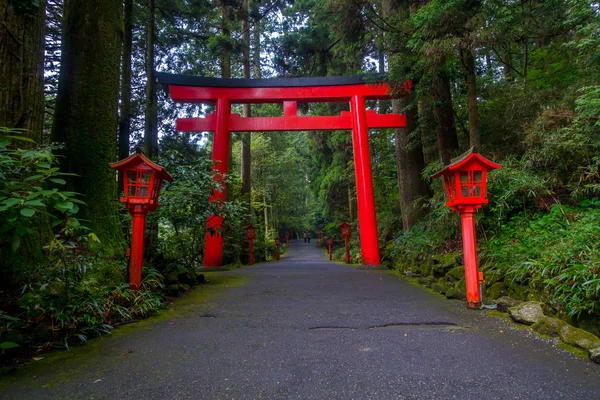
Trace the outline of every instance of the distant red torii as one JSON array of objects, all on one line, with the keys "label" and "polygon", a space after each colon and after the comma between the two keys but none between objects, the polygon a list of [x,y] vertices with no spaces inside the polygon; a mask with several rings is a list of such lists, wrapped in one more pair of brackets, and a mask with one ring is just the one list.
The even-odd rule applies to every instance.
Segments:
[{"label": "distant red torii", "polygon": [[[204,131],[214,131],[212,158],[219,173],[227,173],[229,154],[229,131],[249,132],[327,130],[352,130],[353,147],[358,204],[359,232],[364,265],[379,265],[380,261],[368,134],[368,128],[398,128],[406,126],[405,116],[398,114],[378,114],[374,111],[365,109],[365,100],[389,100],[391,96],[387,82],[371,82],[364,76],[325,77],[311,78],[241,79],[226,79],[156,73],[159,83],[167,90],[174,101],[182,103],[216,104],[216,112],[203,118],[179,118],[176,123],[177,131],[199,132]],[[223,228],[223,217],[213,216],[207,222],[206,246],[204,256],[204,267],[222,266],[223,239],[221,235],[212,233]],[[351,111],[342,113],[338,116],[297,116],[297,104],[299,102],[349,102]],[[262,103],[283,103],[284,112],[282,117],[257,117],[241,118],[239,114],[231,114],[231,104],[258,104]],[[223,190],[213,192],[212,201],[224,201],[227,193]]]}]

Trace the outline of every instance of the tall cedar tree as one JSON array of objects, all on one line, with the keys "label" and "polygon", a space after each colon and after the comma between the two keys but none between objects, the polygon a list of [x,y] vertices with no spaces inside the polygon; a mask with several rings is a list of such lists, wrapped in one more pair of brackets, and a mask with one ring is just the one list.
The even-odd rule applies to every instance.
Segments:
[{"label": "tall cedar tree", "polygon": [[[0,71],[0,127],[24,129],[19,135],[28,137],[40,144],[43,139],[44,106],[43,79],[45,18],[46,1],[39,1],[37,6],[33,1],[23,2],[19,6],[7,0],[0,0]],[[37,214],[36,218],[38,235],[27,235],[18,253],[13,256],[9,249],[0,250],[0,264],[9,265],[21,269],[37,263],[43,260],[42,247],[52,239],[51,227],[46,218]],[[18,142],[19,147],[32,146],[27,142]],[[8,272],[2,267],[2,273]],[[2,283],[6,279],[2,275]]]},{"label": "tall cedar tree", "polygon": [[[250,156],[251,136],[250,132],[245,132],[241,134],[242,143],[241,150],[241,177],[242,181],[241,192],[243,200],[250,203],[251,182],[250,181],[250,165],[251,167]],[[250,79],[250,35],[251,37],[249,18],[249,0],[242,0],[242,17],[243,21],[242,30],[242,47],[243,55],[242,59],[243,65],[243,78]],[[243,118],[251,117],[251,108],[250,104],[243,104]],[[250,210],[247,210],[249,215]]]},{"label": "tall cedar tree", "polygon": [[108,254],[123,254],[124,243],[117,212],[117,197],[115,175],[108,164],[116,159],[116,135],[119,86],[119,65],[122,37],[122,0],[65,0],[61,68],[52,137],[54,141],[65,143],[63,162],[65,171],[77,174],[72,180],[73,190],[83,194],[87,206],[82,207],[82,217],[88,220],[87,224],[101,240],[103,251]]},{"label": "tall cedar tree", "polygon": [[[417,108],[414,103],[416,101],[413,88],[411,93],[406,93],[402,99],[392,99],[392,106],[393,112],[398,113],[404,112],[406,116],[406,127],[394,130],[399,198],[403,229],[406,233],[422,217],[423,209],[415,202],[420,198],[428,196],[428,187],[421,177],[421,173],[425,166],[421,141],[419,137],[412,139],[415,143],[411,143],[411,136],[413,136],[417,126]],[[384,14],[386,18],[393,13],[398,13],[408,19],[410,7],[408,0],[399,2],[391,0],[384,0]],[[412,57],[411,52],[406,45],[408,37],[395,40],[401,44],[398,54],[390,54],[389,57]]]},{"label": "tall cedar tree", "polygon": [[155,63],[155,13],[156,9],[155,0],[148,0],[148,19],[146,29],[146,98],[144,148],[146,156],[153,158],[159,157],[158,156],[157,99],[154,67]]},{"label": "tall cedar tree", "polygon": [[[124,40],[122,54],[121,102],[119,119],[118,148],[118,158],[123,159],[128,158],[129,154],[132,106],[131,107],[132,87],[132,57],[133,35],[133,0],[124,0]],[[123,178],[120,174],[119,179],[119,185],[118,190],[121,190],[123,183]]]}]

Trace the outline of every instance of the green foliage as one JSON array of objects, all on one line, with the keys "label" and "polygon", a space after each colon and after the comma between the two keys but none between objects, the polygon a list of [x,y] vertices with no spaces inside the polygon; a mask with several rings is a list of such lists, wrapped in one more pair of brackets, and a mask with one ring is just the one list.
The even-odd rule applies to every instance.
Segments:
[{"label": "green foliage", "polygon": [[186,273],[176,271],[182,266],[188,270],[187,275],[191,283],[195,283],[195,268],[201,267],[205,241],[205,227],[207,219],[212,215],[222,216],[226,221],[226,232],[221,232],[226,238],[232,223],[239,220],[243,208],[241,203],[227,202],[221,203],[208,200],[214,189],[222,190],[228,182],[227,177],[219,176],[212,168],[212,162],[205,156],[199,155],[197,159],[190,161],[176,150],[171,150],[164,153],[160,161],[161,165],[167,169],[174,178],[174,182],[165,186],[161,191],[159,200],[160,206],[155,215],[159,220],[160,227],[159,234],[159,250],[161,254],[161,270],[166,277],[173,278],[173,272],[181,278],[169,279],[170,282],[179,282]]},{"label": "green foliage", "polygon": [[486,262],[492,266],[492,270],[502,275],[506,275],[512,282],[528,286],[545,294],[547,300],[559,311],[578,316],[582,313],[600,316],[600,259],[598,255],[600,239],[600,228],[597,223],[600,213],[600,201],[596,199],[581,203],[578,207],[553,205],[548,214],[540,214],[529,217],[523,214],[513,218],[504,228],[501,233],[491,238],[484,246]]},{"label": "green foliage", "polygon": [[71,174],[61,173],[58,167],[56,158],[52,152],[58,146],[40,146],[29,149],[14,148],[20,142],[34,143],[29,139],[14,135],[15,132],[4,128],[0,128],[0,243],[11,243],[12,252],[16,252],[20,245],[24,236],[38,234],[36,229],[40,220],[33,216],[41,215],[45,218],[55,227],[61,225],[71,228],[78,228],[80,223],[74,215],[79,211],[79,205],[84,203],[76,197],[76,193],[58,189],[66,183],[64,177]]}]

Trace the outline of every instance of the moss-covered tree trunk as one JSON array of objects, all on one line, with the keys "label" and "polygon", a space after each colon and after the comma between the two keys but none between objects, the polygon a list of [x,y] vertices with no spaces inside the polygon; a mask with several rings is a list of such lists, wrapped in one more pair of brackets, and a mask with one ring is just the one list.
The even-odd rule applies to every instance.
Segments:
[{"label": "moss-covered tree trunk", "polygon": [[[131,115],[131,102],[132,88],[131,84],[132,74],[131,66],[133,30],[133,0],[125,0],[124,5],[124,39],[122,55],[121,101],[119,121],[119,133],[118,158],[123,159],[129,157]],[[123,184],[123,177],[119,174],[119,182],[118,191],[122,190]]]},{"label": "moss-covered tree trunk", "polygon": [[115,175],[108,164],[116,159],[116,139],[120,55],[123,32],[122,19],[122,0],[65,0],[64,13],[61,68],[52,137],[56,141],[66,143],[63,162],[66,170],[79,175],[71,180],[73,189],[82,194],[87,206],[81,208],[82,217],[88,220],[87,224],[98,236],[102,243],[102,248],[106,254],[123,254],[125,244],[119,223],[117,211],[118,202]]},{"label": "moss-covered tree trunk", "polygon": [[148,20],[146,28],[146,94],[145,117],[145,132],[144,139],[145,145],[144,150],[146,155],[150,158],[158,158],[158,143],[157,112],[156,83],[154,70],[155,66],[155,41],[156,37],[155,30],[155,14],[156,8],[154,0],[148,0]]},{"label": "moss-covered tree trunk", "polygon": [[7,0],[0,0],[0,126],[12,128],[18,128],[27,130],[23,134],[39,143],[42,139],[44,104],[43,83],[44,39],[45,25],[45,0],[36,2],[25,0],[18,4]]}]

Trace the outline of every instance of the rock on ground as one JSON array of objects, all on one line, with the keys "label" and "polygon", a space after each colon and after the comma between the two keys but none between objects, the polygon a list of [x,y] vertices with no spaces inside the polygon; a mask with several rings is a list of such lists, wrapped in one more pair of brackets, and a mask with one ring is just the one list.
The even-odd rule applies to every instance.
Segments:
[{"label": "rock on ground", "polygon": [[529,325],[531,325],[538,321],[544,314],[540,302],[524,302],[508,309],[508,313],[514,321]]},{"label": "rock on ground", "polygon": [[508,312],[509,307],[514,307],[518,305],[519,304],[524,303],[520,300],[517,300],[507,296],[503,296],[496,300],[497,308],[497,310],[503,312]]},{"label": "rock on ground", "polygon": [[579,329],[567,324],[568,325],[563,326],[560,332],[560,338],[566,343],[573,346],[586,350],[595,349],[600,348],[600,339],[591,333],[583,330]]}]

